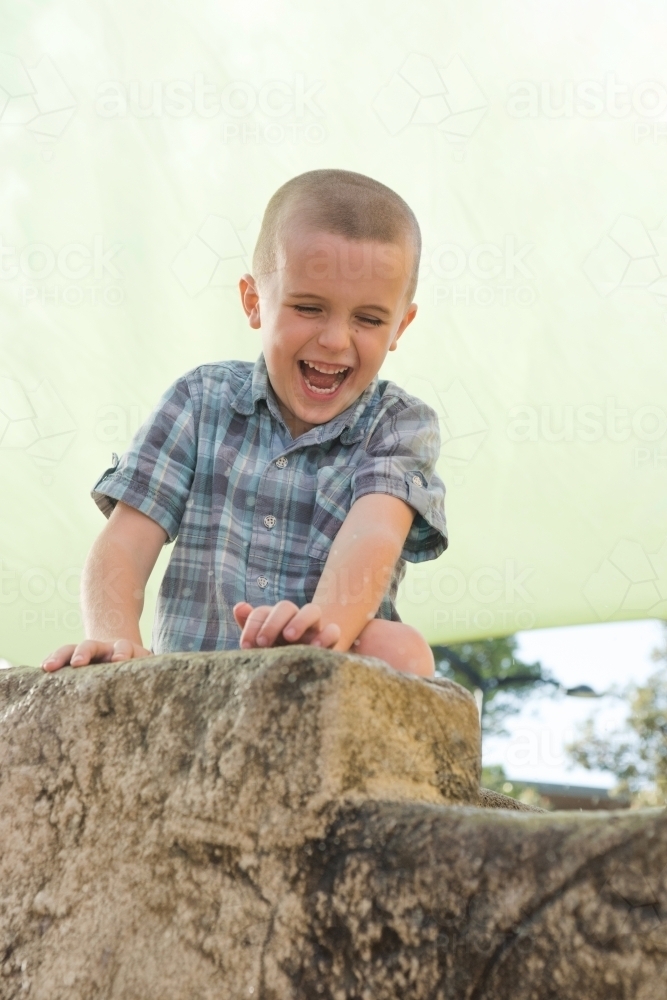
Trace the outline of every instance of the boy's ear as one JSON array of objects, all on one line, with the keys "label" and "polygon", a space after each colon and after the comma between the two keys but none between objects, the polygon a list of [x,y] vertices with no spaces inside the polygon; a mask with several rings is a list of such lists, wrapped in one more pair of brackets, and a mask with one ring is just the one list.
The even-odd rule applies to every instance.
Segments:
[{"label": "boy's ear", "polygon": [[249,319],[249,323],[252,328],[257,329],[261,328],[259,295],[255,280],[251,274],[244,274],[239,281],[239,287],[242,304],[245,312]]},{"label": "boy's ear", "polygon": [[394,336],[392,343],[388,349],[392,351],[396,349],[399,338],[407,327],[415,318],[418,308],[417,303],[411,303]]}]

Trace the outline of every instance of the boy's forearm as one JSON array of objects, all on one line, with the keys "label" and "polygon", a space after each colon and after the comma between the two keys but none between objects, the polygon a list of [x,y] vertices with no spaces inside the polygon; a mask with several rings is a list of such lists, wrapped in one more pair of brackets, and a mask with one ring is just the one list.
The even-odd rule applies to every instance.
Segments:
[{"label": "boy's forearm", "polygon": [[321,628],[333,621],[341,627],[341,635],[333,650],[347,651],[369,621],[373,619],[388,588],[394,568],[400,554],[402,543],[380,526],[367,527],[353,532],[344,532],[345,524],[335,539],[313,599],[322,609]]},{"label": "boy's forearm", "polygon": [[145,581],[138,565],[132,554],[115,540],[102,533],[92,546],[83,569],[81,585],[81,600],[85,637],[103,640],[126,638],[135,643],[143,646],[139,626],[140,617],[143,610]]}]

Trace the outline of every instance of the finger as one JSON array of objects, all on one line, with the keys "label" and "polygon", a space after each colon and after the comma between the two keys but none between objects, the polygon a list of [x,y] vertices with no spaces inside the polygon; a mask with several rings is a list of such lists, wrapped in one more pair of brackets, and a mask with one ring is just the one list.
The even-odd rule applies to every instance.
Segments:
[{"label": "finger", "polygon": [[324,648],[330,648],[336,644],[340,638],[341,634],[341,627],[336,623],[329,623],[318,635],[311,644],[315,646],[320,646]]},{"label": "finger", "polygon": [[304,638],[306,631],[319,625],[321,614],[321,609],[319,605],[310,603],[303,606],[283,630],[283,634],[288,641],[295,643]]},{"label": "finger", "polygon": [[134,658],[134,644],[132,641],[125,639],[119,639],[113,645],[113,650],[110,658],[112,662],[125,661]]},{"label": "finger", "polygon": [[284,628],[298,617],[299,609],[293,602],[284,600],[277,603],[272,609],[270,614],[261,627],[256,636],[255,641],[258,646],[272,646],[283,632]]},{"label": "finger", "polygon": [[84,640],[76,646],[73,654],[70,659],[70,664],[74,667],[79,667],[98,662],[110,662],[113,652],[114,645],[113,641]]},{"label": "finger", "polygon": [[70,659],[76,647],[73,643],[59,648],[45,658],[41,665],[42,669],[46,672],[53,672],[70,663]]},{"label": "finger", "polygon": [[251,648],[255,647],[257,633],[272,610],[272,606],[258,606],[251,611],[247,619],[239,642],[240,648]]},{"label": "finger", "polygon": [[248,616],[253,609],[252,605],[246,602],[239,602],[233,606],[233,614],[238,627],[243,628]]}]

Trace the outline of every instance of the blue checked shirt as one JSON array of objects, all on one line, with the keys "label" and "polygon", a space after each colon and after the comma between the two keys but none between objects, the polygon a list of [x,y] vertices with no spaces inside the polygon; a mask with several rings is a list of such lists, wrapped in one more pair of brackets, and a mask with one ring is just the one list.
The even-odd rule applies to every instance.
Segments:
[{"label": "blue checked shirt", "polygon": [[444,507],[445,486],[434,470],[441,442],[436,411],[392,382],[376,378],[346,410],[293,440],[281,416],[262,352],[255,363],[233,360],[204,364],[186,373],[168,388],[123,455],[96,482],[90,494],[107,518],[119,500],[141,511],[162,526],[174,548],[159,591],[152,635],[152,652],[238,649],[240,632],[231,610],[238,601],[267,606],[286,598],[300,607],[312,600],[333,540],[354,501],[367,493],[389,493],[409,503],[417,512],[376,618],[400,621],[394,602],[407,560],[417,562],[437,558],[447,547]]}]

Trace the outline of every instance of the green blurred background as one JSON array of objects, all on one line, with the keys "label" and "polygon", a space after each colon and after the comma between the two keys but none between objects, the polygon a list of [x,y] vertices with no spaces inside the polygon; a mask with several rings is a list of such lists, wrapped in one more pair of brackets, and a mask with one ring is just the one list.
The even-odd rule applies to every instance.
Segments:
[{"label": "green blurred background", "polygon": [[[665,31],[657,3],[593,2],[348,2],[325,6],[293,1],[142,3],[61,0],[2,7],[0,40],[0,486],[0,656],[14,663],[37,663],[56,646],[82,638],[77,585],[87,550],[105,522],[88,493],[115,451],[120,455],[167,385],[192,366],[224,358],[257,359],[261,343],[241,311],[236,281],[248,267],[259,222],[270,194],[289,177],[315,167],[340,167],[370,174],[398,191],[412,206],[422,226],[424,248],[416,320],[379,373],[429,402],[440,414],[451,547],[438,561],[408,567],[397,606],[434,644],[566,624],[667,617],[667,400],[664,395],[667,349],[667,73],[664,68]],[[141,632],[149,642],[155,595],[172,549],[166,546],[151,578]]]}]

